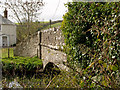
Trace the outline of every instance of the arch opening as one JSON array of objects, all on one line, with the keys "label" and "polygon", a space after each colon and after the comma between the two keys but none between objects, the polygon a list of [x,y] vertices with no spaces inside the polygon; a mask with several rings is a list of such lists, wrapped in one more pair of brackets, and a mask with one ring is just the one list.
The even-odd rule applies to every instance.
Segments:
[{"label": "arch opening", "polygon": [[45,67],[43,72],[49,76],[55,77],[54,76],[59,74],[60,72],[60,68],[59,70],[58,65],[57,67],[54,63],[51,62],[47,63]]}]

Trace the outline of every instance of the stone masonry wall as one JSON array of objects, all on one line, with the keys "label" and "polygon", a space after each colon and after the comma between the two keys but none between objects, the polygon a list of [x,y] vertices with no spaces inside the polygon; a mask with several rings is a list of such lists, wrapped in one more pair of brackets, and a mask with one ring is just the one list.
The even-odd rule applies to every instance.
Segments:
[{"label": "stone masonry wall", "polygon": [[[64,41],[64,36],[63,38],[62,32],[59,28],[59,27],[57,28],[52,28],[45,30],[39,31],[35,34],[27,39],[23,42],[17,45],[15,51],[15,55],[20,56],[31,56],[29,57],[37,56],[38,54],[39,58],[40,56],[43,62],[43,69],[44,69],[46,65],[50,62],[54,63],[56,65],[61,69],[69,70],[68,69],[64,64],[63,66],[63,62],[66,62],[67,60],[66,54],[63,52],[61,50],[65,44]],[[40,41],[41,38],[41,43]],[[38,53],[37,51],[38,49]]]},{"label": "stone masonry wall", "polygon": [[61,69],[65,69],[68,70],[68,69],[64,64],[63,66],[63,62],[66,62],[67,61],[67,57],[65,53],[59,50],[63,49],[64,44],[65,46],[64,40],[64,36],[63,38],[62,32],[59,28],[58,26],[58,28],[54,28],[42,31],[40,32],[42,33],[41,36],[41,55],[43,62],[43,68],[46,68],[44,67],[48,64],[46,63],[52,62],[56,65]]},{"label": "stone masonry wall", "polygon": [[39,41],[38,38],[38,33],[35,33],[35,34],[26,39],[22,42],[16,45],[16,47],[14,51],[14,55],[17,56],[23,56],[28,57],[26,56],[32,57],[37,56],[37,51],[39,42],[37,41]]},{"label": "stone masonry wall", "polygon": [[55,49],[64,48],[61,46],[65,45],[64,40],[64,36],[63,38],[62,31],[58,28],[54,28],[50,29],[41,31],[42,33],[41,40],[42,38],[41,44]]}]

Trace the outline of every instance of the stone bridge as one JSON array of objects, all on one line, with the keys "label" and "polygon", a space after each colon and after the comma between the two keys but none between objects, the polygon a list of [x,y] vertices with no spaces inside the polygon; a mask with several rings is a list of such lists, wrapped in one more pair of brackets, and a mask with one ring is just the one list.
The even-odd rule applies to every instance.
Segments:
[{"label": "stone bridge", "polygon": [[63,70],[69,71],[68,70],[70,69],[62,63],[67,62],[67,57],[65,53],[63,51],[63,46],[65,45],[64,40],[64,36],[63,38],[62,32],[59,28],[59,27],[57,28],[52,28],[45,30],[39,31],[23,41],[23,42],[20,43],[16,46],[15,53],[16,56],[27,56],[31,57],[38,56],[41,60],[42,58],[43,64],[43,70],[47,64],[51,62],[52,63],[53,63],[58,67]]}]

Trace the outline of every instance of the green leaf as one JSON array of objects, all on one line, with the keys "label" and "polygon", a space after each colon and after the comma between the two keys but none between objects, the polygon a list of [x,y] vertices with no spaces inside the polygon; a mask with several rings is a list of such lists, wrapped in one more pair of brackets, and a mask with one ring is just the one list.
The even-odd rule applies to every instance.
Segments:
[{"label": "green leaf", "polygon": [[106,62],[105,64],[104,62],[103,67],[106,68],[107,66]]},{"label": "green leaf", "polygon": [[93,88],[94,87],[94,83],[91,83],[90,88]]},{"label": "green leaf", "polygon": [[117,71],[118,70],[118,66],[113,65],[112,68],[113,71]]},{"label": "green leaf", "polygon": [[101,60],[98,61],[100,65],[102,63],[104,62]]},{"label": "green leaf", "polygon": [[82,89],[84,86],[84,81],[83,83],[82,79],[80,85]]}]

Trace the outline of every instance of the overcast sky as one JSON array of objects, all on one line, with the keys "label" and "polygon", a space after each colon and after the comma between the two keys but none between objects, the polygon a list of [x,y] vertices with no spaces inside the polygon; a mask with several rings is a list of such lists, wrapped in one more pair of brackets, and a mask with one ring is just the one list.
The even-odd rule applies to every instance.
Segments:
[{"label": "overcast sky", "polygon": [[[51,19],[52,20],[62,20],[62,16],[67,12],[67,8],[65,8],[64,4],[68,2],[68,1],[72,1],[70,0],[44,0],[42,1],[46,4],[45,5],[42,10],[42,15],[41,13],[40,17],[38,21],[44,21],[42,20],[47,21]],[[3,8],[1,11],[0,9],[0,14],[4,15],[3,14],[3,10],[4,12]],[[0,0],[2,2],[6,0]],[[14,0],[9,0],[12,1]],[[10,13],[9,11],[8,13]]]},{"label": "overcast sky", "polygon": [[62,17],[65,13],[67,10],[67,8],[65,8],[64,4],[67,3],[68,0],[42,0],[45,2],[45,6],[44,6],[42,11],[43,11],[41,15],[41,19],[48,20],[50,19],[55,20],[62,19]]}]

